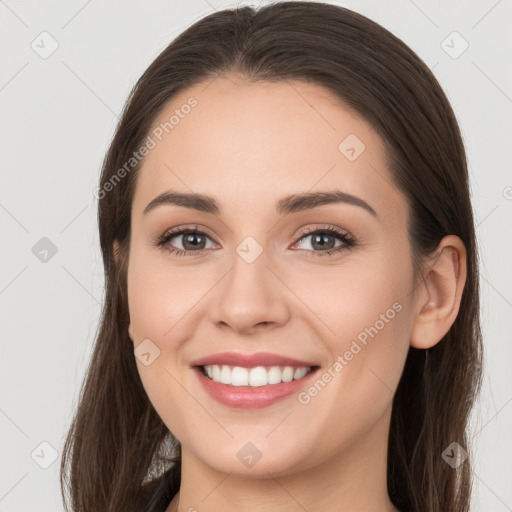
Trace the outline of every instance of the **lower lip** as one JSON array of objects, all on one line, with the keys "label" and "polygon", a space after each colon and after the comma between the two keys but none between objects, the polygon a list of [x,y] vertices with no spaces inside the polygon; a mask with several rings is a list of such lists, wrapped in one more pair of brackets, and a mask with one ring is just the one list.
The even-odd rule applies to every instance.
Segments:
[{"label": "lower lip", "polygon": [[194,367],[201,383],[210,396],[222,404],[232,407],[239,408],[263,408],[298,392],[307,385],[313,376],[317,372],[318,368],[314,368],[303,378],[284,383],[255,387],[237,387],[216,382],[204,375],[200,367]]}]

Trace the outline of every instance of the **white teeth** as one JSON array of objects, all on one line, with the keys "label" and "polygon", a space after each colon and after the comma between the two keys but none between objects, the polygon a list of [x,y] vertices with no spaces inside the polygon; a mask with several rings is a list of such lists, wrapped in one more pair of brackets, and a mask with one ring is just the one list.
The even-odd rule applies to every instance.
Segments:
[{"label": "white teeth", "polygon": [[293,380],[294,376],[294,369],[291,367],[285,367],[282,373],[282,381],[285,382],[290,382]]},{"label": "white teeth", "polygon": [[293,378],[295,380],[299,379],[303,377],[308,373],[307,368],[301,367],[302,368],[297,368],[294,373]]},{"label": "white teeth", "polygon": [[220,382],[224,384],[231,384],[231,371],[229,367],[225,365],[223,365],[221,371],[220,378]]},{"label": "white teeth", "polygon": [[[250,369],[249,374],[249,385],[253,387],[264,386],[268,384],[268,379],[267,370],[263,367],[255,367]],[[244,371],[247,372],[247,370]]]},{"label": "white teeth", "polygon": [[235,367],[231,373],[231,384],[235,386],[247,386],[249,379],[249,375],[245,368]]},{"label": "white teeth", "polygon": [[206,374],[213,381],[237,387],[245,386],[256,387],[277,384],[283,382],[290,382],[304,377],[311,371],[311,367],[302,367],[294,368],[289,366],[283,367],[278,366],[266,367],[260,366],[251,368],[223,365],[207,365],[203,367]]},{"label": "white teeth", "polygon": [[269,368],[267,380],[268,378],[268,384],[277,384],[281,382],[282,372],[280,368],[275,366],[274,367]]}]

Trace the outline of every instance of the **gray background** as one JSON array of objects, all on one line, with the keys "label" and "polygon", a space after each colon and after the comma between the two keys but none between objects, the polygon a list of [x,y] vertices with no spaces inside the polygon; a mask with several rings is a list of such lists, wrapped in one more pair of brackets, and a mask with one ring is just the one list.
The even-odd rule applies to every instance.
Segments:
[{"label": "gray background", "polygon": [[[96,223],[97,201],[92,194],[98,180],[101,161],[113,134],[118,115],[132,85],[161,50],[189,25],[212,11],[237,5],[219,0],[120,2],[95,0],[0,2],[1,43],[0,98],[2,104],[0,218],[2,233],[0,276],[1,326],[2,339],[0,424],[1,438],[0,512],[63,510],[58,482],[59,456],[91,350],[103,294],[103,278]],[[511,240],[512,200],[511,148],[512,144],[512,4],[511,0],[454,1],[398,0],[387,2],[365,0],[338,2],[375,20],[404,40],[433,70],[447,94],[459,119],[469,158],[472,190],[481,255],[482,315],[487,362],[483,394],[475,412],[472,431],[476,442],[474,503],[472,511],[501,512],[512,510],[512,403],[512,345],[509,338],[512,327],[512,244]],[[44,59],[52,44],[59,44],[54,53]],[[53,255],[47,244],[46,236],[58,251]],[[468,49],[458,56],[466,40]]]}]

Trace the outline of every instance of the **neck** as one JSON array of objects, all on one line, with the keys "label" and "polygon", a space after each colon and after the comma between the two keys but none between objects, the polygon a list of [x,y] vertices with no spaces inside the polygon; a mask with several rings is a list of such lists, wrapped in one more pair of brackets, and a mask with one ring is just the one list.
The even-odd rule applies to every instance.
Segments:
[{"label": "neck", "polygon": [[399,512],[390,501],[387,490],[387,443],[390,415],[389,410],[371,430],[341,452],[335,453],[321,464],[310,467],[292,468],[284,475],[274,475],[270,467],[253,478],[219,472],[205,464],[182,446],[182,470],[180,491],[171,502],[166,512],[216,512],[220,510],[227,512],[246,510],[257,512],[295,512],[299,510],[331,512]]}]

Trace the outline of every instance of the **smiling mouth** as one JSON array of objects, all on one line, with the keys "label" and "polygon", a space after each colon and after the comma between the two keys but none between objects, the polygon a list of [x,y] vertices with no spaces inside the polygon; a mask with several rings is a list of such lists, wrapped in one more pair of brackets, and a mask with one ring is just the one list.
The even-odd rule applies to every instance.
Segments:
[{"label": "smiling mouth", "polygon": [[290,382],[296,380],[300,380],[317,368],[316,366],[308,367],[276,366],[258,366],[249,368],[237,366],[223,365],[215,365],[204,365],[199,367],[204,375],[212,381],[234,387],[258,387]]}]

